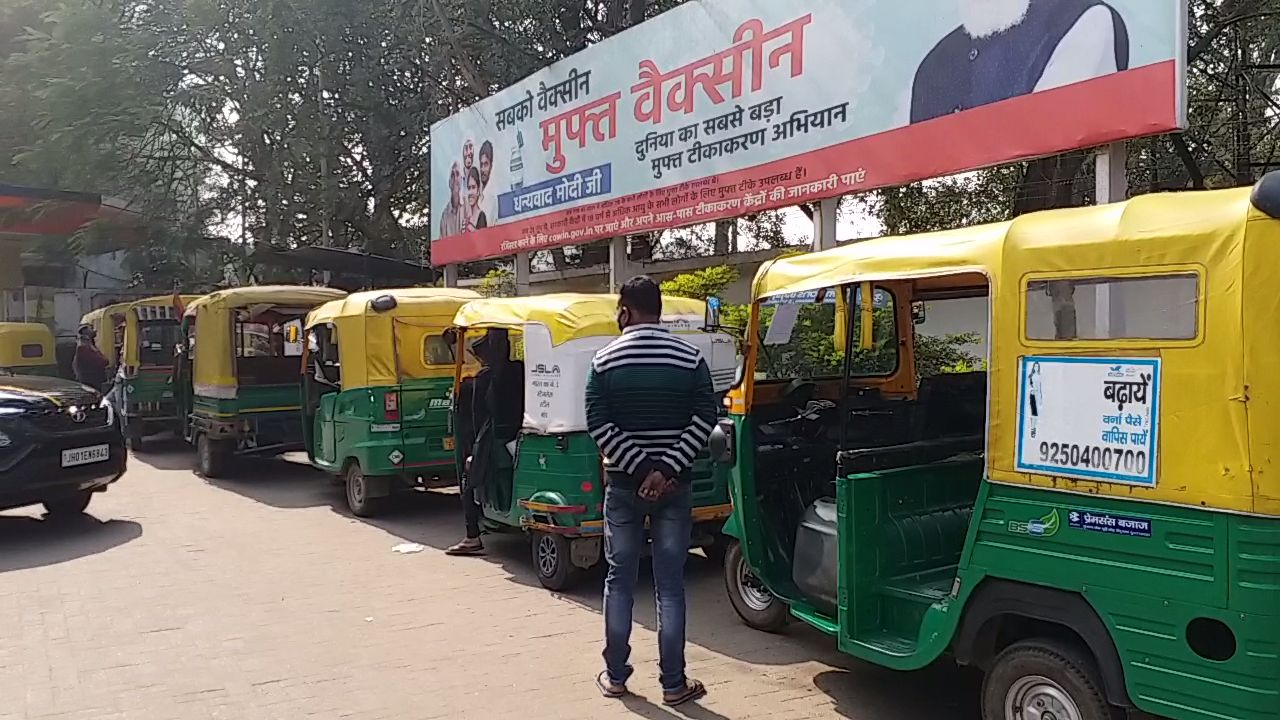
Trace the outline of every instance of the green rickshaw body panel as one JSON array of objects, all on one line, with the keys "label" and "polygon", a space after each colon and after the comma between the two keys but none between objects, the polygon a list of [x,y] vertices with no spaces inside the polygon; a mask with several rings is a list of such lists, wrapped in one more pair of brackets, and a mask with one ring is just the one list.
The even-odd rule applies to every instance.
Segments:
[{"label": "green rickshaw body panel", "polygon": [[192,413],[197,421],[249,423],[257,442],[255,447],[240,447],[241,452],[251,454],[261,447],[273,448],[278,452],[304,448],[301,415],[301,389],[299,384],[240,387],[234,399],[213,398],[197,395],[192,398]]},{"label": "green rickshaw body panel", "polygon": [[[1130,697],[1140,709],[1177,720],[1272,720],[1280,718],[1280,519],[1255,517],[1191,508],[1054,492],[1040,489],[990,484],[984,506],[976,510],[976,536],[960,579],[968,590],[990,576],[1079,592],[1100,615],[1110,632],[1120,656]],[[1206,661],[1188,646],[1189,624],[1199,618],[1221,621],[1235,634],[1236,650],[1228,660]]]},{"label": "green rickshaw body panel", "polygon": [[[486,503],[485,514],[492,521],[513,528],[522,527],[528,520],[579,531],[573,534],[597,534],[603,530],[600,524],[604,491],[599,452],[594,442],[586,432],[560,435],[523,434],[518,441],[512,486],[514,494],[506,508],[506,502]],[[521,501],[566,507],[584,506],[584,513],[556,513],[521,507]],[[496,452],[507,453],[504,448],[495,448]]]},{"label": "green rickshaw body panel", "polygon": [[125,394],[126,412],[130,418],[152,419],[172,419],[178,416],[178,409],[174,394],[171,368],[159,367],[141,367],[134,376],[125,381]]},{"label": "green rickshaw body panel", "polygon": [[[439,377],[404,380],[399,387],[403,461],[401,466],[403,470],[417,474],[456,477],[453,444],[449,417],[452,400],[453,376]],[[381,409],[382,395],[377,395],[373,410],[378,413]]]},{"label": "green rickshaw body panel", "polygon": [[14,375],[29,375],[47,377],[58,377],[58,365],[47,365],[16,366],[8,368]]},{"label": "green rickshaw body panel", "polygon": [[[341,473],[348,459],[357,461],[365,474],[372,476],[413,477],[420,475],[437,475],[447,478],[456,477],[454,451],[448,425],[448,407],[451,379],[414,380],[401,386],[361,388],[328,393],[322,396],[314,423],[316,444],[311,453],[313,464],[320,469],[334,473]],[[386,398],[387,394],[398,394],[399,419],[386,420]]]}]

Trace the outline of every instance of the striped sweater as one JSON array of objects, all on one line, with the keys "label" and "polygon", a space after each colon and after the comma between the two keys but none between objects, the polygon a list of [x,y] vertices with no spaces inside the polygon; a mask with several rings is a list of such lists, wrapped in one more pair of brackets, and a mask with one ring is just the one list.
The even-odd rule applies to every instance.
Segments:
[{"label": "striped sweater", "polygon": [[627,328],[622,335],[595,355],[586,387],[587,426],[613,474],[624,473],[638,484],[654,469],[675,480],[689,469],[698,453],[705,447],[717,417],[716,401],[708,366],[698,348],[657,325],[640,325]]}]

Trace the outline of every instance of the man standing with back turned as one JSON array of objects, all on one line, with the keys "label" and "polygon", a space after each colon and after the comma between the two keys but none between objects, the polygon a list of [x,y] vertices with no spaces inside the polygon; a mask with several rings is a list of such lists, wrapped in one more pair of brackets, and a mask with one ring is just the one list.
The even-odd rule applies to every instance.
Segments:
[{"label": "man standing with back turned", "polygon": [[597,684],[606,698],[626,695],[626,683],[633,671],[629,662],[633,607],[640,555],[645,543],[645,519],[649,520],[652,543],[653,576],[657,595],[661,682],[664,704],[675,705],[703,696],[705,687],[685,675],[685,634],[686,616],[684,568],[691,537],[691,490],[687,473],[697,453],[705,447],[718,415],[709,368],[698,348],[661,327],[662,302],[659,286],[645,275],[630,279],[620,290],[617,321],[623,335],[595,354],[586,389],[587,425],[606,462],[605,553],[609,568],[604,591],[606,670],[597,675]]}]

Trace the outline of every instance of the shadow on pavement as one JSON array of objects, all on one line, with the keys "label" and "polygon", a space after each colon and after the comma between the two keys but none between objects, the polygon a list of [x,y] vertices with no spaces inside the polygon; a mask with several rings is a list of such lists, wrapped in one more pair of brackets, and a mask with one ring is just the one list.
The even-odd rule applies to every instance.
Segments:
[{"label": "shadow on pavement", "polygon": [[174,437],[170,435],[160,435],[146,438],[144,442],[144,449],[140,452],[131,452],[130,462],[143,464],[158,470],[177,471],[191,471],[194,466],[194,452],[191,446],[179,437]]},{"label": "shadow on pavement", "polygon": [[627,695],[620,700],[630,713],[639,717],[653,720],[730,720],[727,717],[703,707],[696,701],[689,701],[682,705],[672,708],[668,708],[638,695]]},{"label": "shadow on pavement", "polygon": [[135,522],[122,520],[100,520],[90,515],[55,521],[24,515],[0,515],[0,573],[49,566],[101,553],[135,540],[142,535],[142,526]]}]

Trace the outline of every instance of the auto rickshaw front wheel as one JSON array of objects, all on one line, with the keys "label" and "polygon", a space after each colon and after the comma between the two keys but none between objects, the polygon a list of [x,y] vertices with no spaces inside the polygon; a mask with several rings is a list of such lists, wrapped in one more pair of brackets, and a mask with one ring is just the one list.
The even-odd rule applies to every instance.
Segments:
[{"label": "auto rickshaw front wheel", "polygon": [[214,479],[224,476],[232,458],[232,448],[231,441],[211,439],[207,433],[201,432],[197,434],[196,444],[198,472],[207,479]]},{"label": "auto rickshaw front wheel", "polygon": [[738,541],[730,538],[724,553],[724,574],[726,590],[732,606],[743,621],[752,628],[771,633],[780,631],[789,621],[789,609],[786,603],[774,596],[753,573],[747,564]]},{"label": "auto rickshaw front wheel", "polygon": [[572,586],[581,574],[581,570],[573,564],[571,556],[571,540],[558,534],[535,531],[532,535],[532,561],[540,583],[546,588],[553,591],[563,591]]},{"label": "auto rickshaw front wheel", "polygon": [[1036,638],[1015,643],[999,654],[984,679],[982,691],[982,720],[1002,720],[1045,717],[1060,720],[1116,720],[1120,711],[1107,703],[1095,661],[1090,654],[1071,644],[1048,638]]}]

